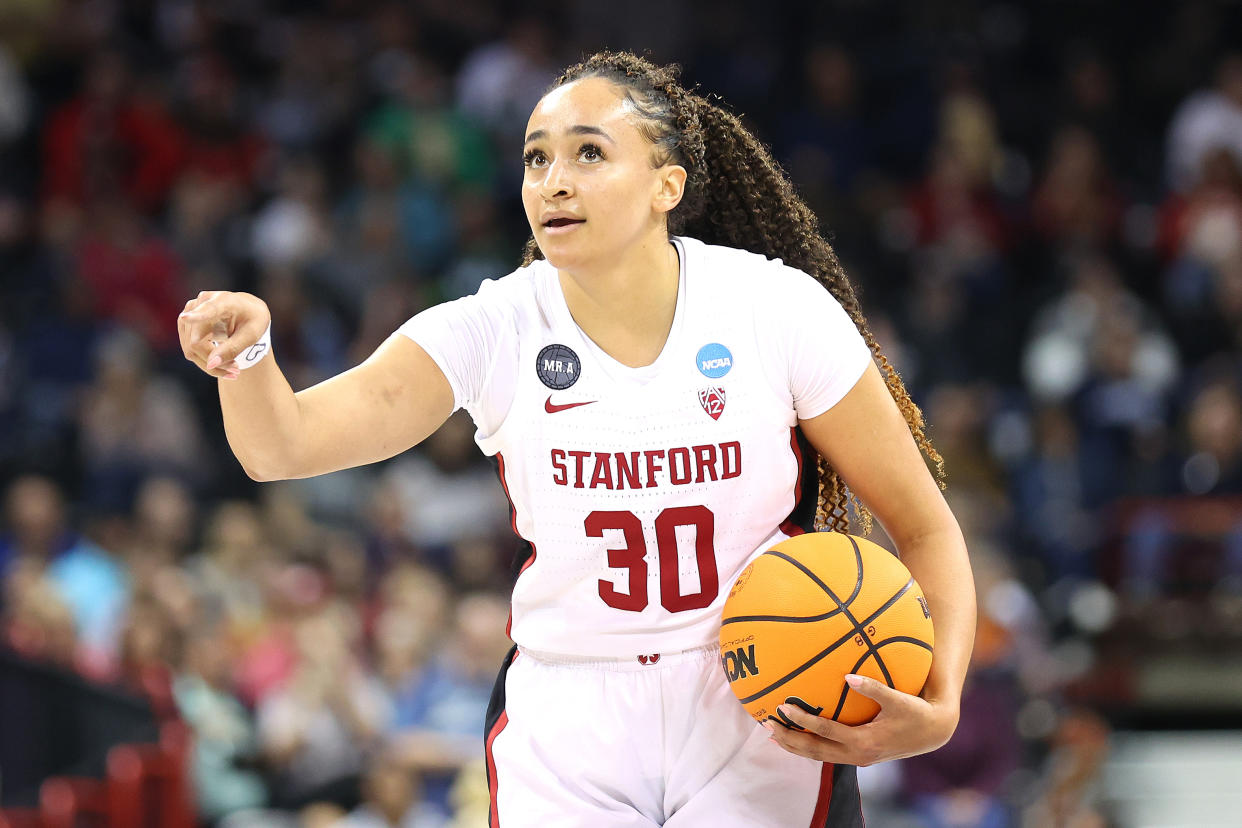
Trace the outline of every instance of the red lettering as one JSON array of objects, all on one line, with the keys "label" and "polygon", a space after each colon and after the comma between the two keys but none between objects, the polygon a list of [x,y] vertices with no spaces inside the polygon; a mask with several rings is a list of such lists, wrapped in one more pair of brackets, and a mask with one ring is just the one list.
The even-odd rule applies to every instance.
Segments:
[{"label": "red lettering", "polygon": [[570,450],[567,454],[575,459],[576,467],[575,476],[573,488],[584,488],[583,477],[584,458],[591,456],[590,452]]},{"label": "red lettering", "polygon": [[598,580],[598,593],[605,603],[617,609],[637,612],[643,610],[648,604],[646,549],[643,529],[640,521],[632,512],[612,511],[597,511],[589,514],[584,523],[587,537],[602,538],[605,530],[621,530],[625,546],[619,549],[607,549],[607,564],[609,568],[623,568],[628,570],[628,593],[619,592],[611,581],[603,579]]},{"label": "red lettering", "polygon": [[[704,506],[671,507],[660,513],[655,522],[660,567],[661,605],[671,613],[707,607],[715,600],[719,591],[719,579],[714,551],[714,514]],[[695,531],[695,556],[700,583],[698,592],[686,594],[681,591],[679,558],[676,531],[678,526],[693,526]]]},{"label": "red lettering", "polygon": [[611,470],[611,454],[602,452],[595,452],[595,466],[590,485],[592,489],[602,486],[608,489],[614,489]]},{"label": "red lettering", "polygon": [[[667,508],[657,516],[655,522],[660,577],[661,605],[671,613],[708,607],[719,594],[719,577],[714,549],[714,514],[704,506]],[[628,569],[627,592],[620,592],[611,579],[598,579],[598,589],[601,599],[609,606],[622,610],[640,612],[648,605],[648,572],[647,549],[642,523],[631,511],[597,511],[589,514],[584,523],[586,536],[603,539],[606,530],[620,530],[625,545],[621,548],[607,548],[607,567],[615,569]],[[677,534],[678,527],[693,527],[695,534],[695,564],[698,571],[699,588],[697,592],[686,594],[681,590],[681,570]],[[659,654],[650,656],[650,664],[659,659]],[[638,659],[645,662],[646,656],[639,655]]]},{"label": "red lettering", "polygon": [[656,471],[663,471],[663,466],[656,463],[657,459],[662,459],[665,455],[665,450],[650,450],[642,452],[647,460],[646,465],[647,477],[646,488],[657,487],[656,476]]},{"label": "red lettering", "polygon": [[695,483],[702,483],[706,480],[705,471],[712,481],[718,480],[718,474],[715,466],[716,462],[716,447],[712,445],[701,445],[691,448],[694,453],[697,467],[695,478]]},{"label": "red lettering", "polygon": [[617,476],[616,487],[620,489],[626,488],[635,489],[641,487],[639,476],[639,451],[634,451],[629,453],[628,463],[624,453],[620,452],[615,453],[617,465]]},{"label": "red lettering", "polygon": [[564,451],[560,449],[552,449],[551,454],[551,461],[554,469],[553,482],[558,485],[566,485],[567,481],[567,471],[564,462],[566,456]]},{"label": "red lettering", "polygon": [[[683,447],[671,449],[668,455],[670,478],[673,485],[684,485],[690,482],[692,477],[692,468],[689,450]],[[681,467],[679,471],[679,459]]]},{"label": "red lettering", "polygon": [[739,442],[734,441],[720,445],[722,460],[722,480],[738,477],[741,473],[741,448]]}]

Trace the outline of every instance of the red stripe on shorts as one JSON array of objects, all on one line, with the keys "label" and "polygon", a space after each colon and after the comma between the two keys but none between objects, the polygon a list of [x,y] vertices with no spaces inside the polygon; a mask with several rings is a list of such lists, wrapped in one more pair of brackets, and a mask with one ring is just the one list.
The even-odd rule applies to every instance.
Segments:
[{"label": "red stripe on shorts", "polygon": [[822,766],[820,787],[813,816],[809,828],[825,828],[833,790],[833,777],[835,766],[831,763],[824,762]]},{"label": "red stripe on shorts", "polygon": [[487,763],[490,799],[489,824],[490,828],[499,828],[499,822],[497,802],[497,774],[493,751],[493,742],[508,723],[507,712],[502,711],[496,723],[488,735],[486,742],[486,759]]}]

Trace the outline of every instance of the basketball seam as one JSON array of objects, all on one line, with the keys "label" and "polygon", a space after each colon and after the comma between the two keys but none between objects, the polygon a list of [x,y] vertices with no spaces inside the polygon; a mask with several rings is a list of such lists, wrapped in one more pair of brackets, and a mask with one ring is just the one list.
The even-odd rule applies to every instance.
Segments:
[{"label": "basketball seam", "polygon": [[[839,646],[860,633],[861,628],[881,615],[900,599],[915,584],[912,577],[900,590],[873,613],[861,622],[857,622],[853,630],[830,645],[797,668],[784,676],[776,682],[749,696],[739,699],[743,704],[747,704],[763,696],[781,686],[821,660]],[[864,638],[870,645],[871,643],[865,632],[861,632]],[[853,622],[853,617],[846,612],[847,617]],[[874,647],[869,645],[869,653],[874,651]]]},{"label": "basketball seam", "polygon": [[767,615],[735,616],[721,621],[722,626],[727,624],[751,621],[774,621],[802,623],[826,620],[841,613],[841,609],[839,608],[817,616],[801,617]]},{"label": "basketball seam", "polygon": [[[821,588],[837,605],[846,618],[854,625],[856,634],[863,638],[868,652],[876,654],[878,664],[889,686],[893,686],[891,678],[864,628],[868,621],[859,623],[850,611],[849,606],[861,590],[864,569],[860,550],[855,540],[850,535],[845,535],[855,550],[857,571],[858,575],[854,589],[849,598],[844,601],[836,595],[834,591],[798,560],[774,550],[768,553],[781,558],[792,564]],[[901,596],[913,582],[912,578],[885,607],[891,606],[892,601]]]},{"label": "basketball seam", "polygon": [[[838,604],[837,608],[821,615],[806,617],[774,616],[737,616],[722,620],[722,626],[731,623],[750,621],[786,621],[801,623],[825,620],[845,611],[845,607],[830,589],[812,573],[804,568],[795,560],[773,549],[763,554],[769,554],[795,565]],[[856,566],[858,574],[855,586],[845,605],[851,604],[861,590],[863,569],[861,550],[851,536],[845,535],[854,549]]]},{"label": "basketball seam", "polygon": [[[851,672],[857,673],[868,658],[874,656],[890,687],[895,687],[894,683],[884,661],[878,652],[879,648],[892,643],[911,643],[933,652],[932,646],[921,640],[910,636],[894,636],[875,643],[876,653],[867,652],[855,665]],[[834,721],[840,714],[851,689],[847,684],[839,697],[837,706],[833,715]]]}]

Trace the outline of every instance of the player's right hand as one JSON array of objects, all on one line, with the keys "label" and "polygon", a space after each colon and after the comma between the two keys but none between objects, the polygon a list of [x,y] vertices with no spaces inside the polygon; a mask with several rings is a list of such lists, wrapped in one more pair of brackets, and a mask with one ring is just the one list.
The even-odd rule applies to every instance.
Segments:
[{"label": "player's right hand", "polygon": [[203,291],[187,303],[177,320],[179,339],[185,357],[211,376],[226,379],[236,379],[240,373],[234,358],[260,339],[270,323],[270,311],[265,302],[250,293],[222,291]]}]

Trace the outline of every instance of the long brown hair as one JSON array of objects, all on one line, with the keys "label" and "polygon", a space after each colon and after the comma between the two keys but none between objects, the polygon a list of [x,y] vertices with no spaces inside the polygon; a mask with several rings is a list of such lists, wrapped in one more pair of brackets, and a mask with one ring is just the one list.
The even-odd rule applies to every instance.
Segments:
[{"label": "long brown hair", "polygon": [[[889,391],[901,411],[920,449],[932,461],[938,483],[944,487],[944,461],[925,435],[925,418],[877,343],[863,315],[855,291],[833,249],[820,232],[817,217],[795,193],[786,173],[736,116],[678,84],[678,65],[659,66],[630,53],[605,51],[569,68],[554,82],[552,89],[588,77],[603,77],[623,89],[638,119],[639,129],[655,148],[653,167],[674,163],[684,167],[688,174],[682,201],[668,215],[669,234],[689,236],[710,244],[734,247],[778,259],[813,276],[830,291],[850,316],[879,364]],[[843,532],[849,529],[848,502],[852,495],[839,475],[820,457],[817,526]],[[523,265],[543,257],[533,237],[526,243]],[[865,533],[870,531],[871,514],[854,500]]]}]

